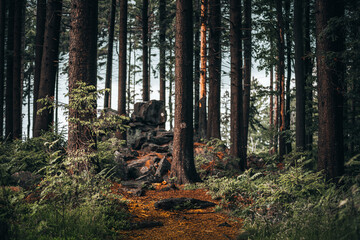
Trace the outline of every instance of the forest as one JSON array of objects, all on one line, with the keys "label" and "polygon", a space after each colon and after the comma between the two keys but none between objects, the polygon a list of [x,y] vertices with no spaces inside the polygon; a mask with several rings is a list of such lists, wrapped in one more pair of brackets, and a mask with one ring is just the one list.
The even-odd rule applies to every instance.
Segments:
[{"label": "forest", "polygon": [[0,0],[0,239],[327,239],[360,239],[360,0]]}]

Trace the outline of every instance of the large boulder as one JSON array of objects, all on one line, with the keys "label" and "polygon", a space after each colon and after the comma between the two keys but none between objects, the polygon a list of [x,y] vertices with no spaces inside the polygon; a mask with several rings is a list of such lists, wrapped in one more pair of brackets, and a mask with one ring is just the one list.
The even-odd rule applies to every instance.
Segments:
[{"label": "large boulder", "polygon": [[164,103],[163,101],[151,100],[152,101],[142,102],[136,103],[134,106],[134,111],[130,119],[134,122],[140,122],[144,123],[148,125],[153,125],[158,126],[164,124],[166,121],[166,113]]}]

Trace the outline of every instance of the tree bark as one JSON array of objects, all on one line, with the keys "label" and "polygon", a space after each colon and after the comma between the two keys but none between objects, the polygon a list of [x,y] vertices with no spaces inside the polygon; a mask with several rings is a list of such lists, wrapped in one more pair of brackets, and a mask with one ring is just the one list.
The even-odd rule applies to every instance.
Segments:
[{"label": "tree bark", "polygon": [[22,66],[22,46],[23,32],[22,30],[24,18],[24,14],[25,0],[15,0],[14,19],[14,26],[13,24],[14,32],[14,40],[13,63],[13,139],[20,139],[22,134],[22,79],[22,70],[21,72]]},{"label": "tree bark", "polygon": [[[41,99],[47,97],[54,98],[55,86],[56,77],[58,68],[59,47],[60,31],[60,27],[62,12],[62,0],[48,0],[46,13],[47,11],[46,21],[42,59],[41,73],[40,80],[38,98]],[[34,130],[34,137],[40,136],[42,131],[46,132],[50,130],[54,120],[54,109],[47,108],[35,119]],[[38,110],[44,107],[44,104],[38,102],[36,107]]]},{"label": "tree bark", "polygon": [[8,1],[8,6],[7,37],[6,52],[7,50],[6,56],[7,60],[6,61],[6,110],[5,115],[6,119],[5,132],[5,137],[12,141],[13,135],[13,61],[14,41],[14,15],[15,1]]},{"label": "tree bark", "polygon": [[311,7],[310,4],[310,0],[305,0],[305,36],[304,40],[305,54],[304,66],[305,72],[305,95],[306,99],[305,100],[306,107],[305,114],[306,112],[305,121],[305,149],[311,152],[313,141],[313,102],[313,84],[312,73],[313,65],[312,61],[310,28],[310,11]]},{"label": "tree bark", "polygon": [[148,0],[143,0],[142,13],[142,48],[143,54],[142,58],[143,64],[143,70],[142,68],[143,74],[142,73],[143,80],[142,78],[143,84],[143,93],[142,98],[143,96],[143,101],[149,101],[150,99],[150,89],[149,82],[148,61]]},{"label": "tree bark", "polygon": [[194,130],[197,137],[199,134],[199,106],[200,76],[200,20],[200,10],[201,12],[200,0],[195,0],[196,4],[195,15],[195,20],[194,25],[195,29],[194,40],[194,52],[195,56],[194,61],[195,59],[194,68],[194,86],[195,92],[194,97],[195,97],[194,101],[195,105],[194,110]]},{"label": "tree bark", "polygon": [[207,139],[216,138],[221,139],[220,130],[220,115],[221,75],[221,44],[220,40],[221,34],[221,13],[220,0],[209,0],[209,66],[209,98],[207,130]]},{"label": "tree bark", "polygon": [[244,131],[243,139],[243,144],[242,148],[244,149],[245,158],[247,158],[247,150],[248,134],[249,120],[250,102],[251,80],[251,61],[252,43],[251,45],[252,38],[251,34],[252,26],[251,11],[252,0],[244,0],[244,84],[243,107],[243,121],[244,121],[243,125]]},{"label": "tree bark", "polygon": [[120,25],[119,38],[119,71],[118,104],[118,111],[120,115],[126,115],[126,66],[127,36],[127,11],[128,5],[127,7],[128,2],[124,0],[120,0],[120,20],[119,27]]},{"label": "tree bark", "polygon": [[166,0],[160,0],[159,5],[159,28],[160,26],[159,35],[160,55],[160,75],[160,100],[164,102],[164,106],[165,104],[166,100],[165,91],[166,87],[165,83],[166,63],[165,65],[166,59],[166,30],[167,25],[166,22]]},{"label": "tree bark", "polygon": [[319,126],[318,133],[318,170],[322,170],[328,179],[334,179],[343,174],[344,170],[343,114],[344,96],[344,76],[345,66],[342,60],[341,55],[345,48],[344,43],[345,34],[343,26],[333,26],[332,31],[328,32],[324,31],[328,26],[331,19],[344,17],[344,2],[340,0],[331,1],[327,0],[316,0],[316,36],[317,40],[316,47],[317,64],[318,94]]},{"label": "tree bark", "polygon": [[282,10],[282,0],[276,0],[277,23],[277,35],[278,57],[278,74],[277,74],[279,86],[280,98],[280,114],[279,137],[279,154],[280,160],[281,162],[286,152],[285,131],[285,90],[284,85],[285,81],[284,66],[284,26]]},{"label": "tree bark", "polygon": [[231,146],[230,151],[232,156],[239,159],[239,169],[243,172],[246,168],[246,159],[242,158],[244,155],[242,152],[242,138],[243,134],[242,129],[243,119],[242,102],[243,98],[242,93],[242,32],[242,19],[241,13],[242,15],[241,1],[237,0],[230,0],[230,43],[231,65],[231,135]]},{"label": "tree bark", "polygon": [[[290,23],[291,19],[290,14],[290,1],[292,0],[286,0],[285,3],[285,8],[286,22],[285,26],[286,40],[286,55],[287,65],[286,63],[287,70],[286,85],[285,83],[286,89],[286,99],[285,108],[286,106],[285,113],[285,129],[289,131],[290,130],[291,112],[290,103],[291,105],[291,94],[290,90],[291,78],[291,73],[292,69],[291,62],[292,40],[292,35],[290,31]],[[290,153],[292,151],[292,147],[290,139],[289,140],[290,135],[288,133],[286,136],[287,141],[286,146],[286,153]]]},{"label": "tree bark", "polygon": [[107,58],[106,73],[105,84],[105,88],[110,89],[110,92],[105,92],[104,101],[104,108],[111,108],[111,93],[112,77],[112,73],[113,53],[114,31],[115,25],[116,3],[116,0],[112,0],[111,2],[110,23],[109,28],[108,47]]},{"label": "tree bark", "polygon": [[37,102],[38,98],[40,81],[42,60],[43,48],[45,28],[46,16],[46,0],[39,0],[37,1],[36,24],[35,49],[35,70],[34,75],[33,98],[33,135],[35,135],[35,128],[34,128],[37,115]]},{"label": "tree bark", "polygon": [[171,169],[171,177],[176,178],[176,182],[180,184],[188,183],[192,183],[200,180],[195,168],[194,160],[193,141],[193,73],[193,42],[192,38],[193,34],[193,25],[192,16],[193,12],[192,5],[192,0],[176,0],[176,19],[175,64],[175,124],[173,150],[173,159]]},{"label": "tree bark", "polygon": [[7,6],[6,5],[6,1],[2,0],[1,2],[0,0],[0,140],[4,139],[3,138],[4,128],[3,129],[4,119],[4,103],[5,91],[4,93],[5,87],[5,36],[6,16],[6,10]]},{"label": "tree bark", "polygon": [[294,7],[294,22],[295,44],[295,67],[296,89],[296,145],[297,151],[301,151],[305,150],[305,88],[304,65],[304,52],[303,29],[303,5],[302,0],[295,0]]},{"label": "tree bark", "polygon": [[[126,0],[120,0],[120,21],[119,26],[120,24],[119,37],[119,72],[118,95],[118,111],[119,115],[125,116],[126,114],[126,64],[127,59],[126,55],[127,47],[127,18],[128,4]],[[119,138],[125,140],[126,138],[126,133],[125,132],[117,134]]]},{"label": "tree bark", "polygon": [[206,103],[207,102],[206,97],[206,74],[207,68],[206,70],[207,55],[206,57],[207,51],[206,52],[207,44],[206,34],[207,22],[207,9],[208,1],[206,0],[201,0],[201,20],[200,41],[201,41],[200,46],[200,88],[199,111],[199,134],[200,138],[206,138],[207,126]]},{"label": "tree bark", "polygon": [[274,81],[273,80],[273,67],[271,64],[270,69],[270,107],[270,111],[269,115],[270,121],[269,123],[271,132],[270,141],[270,154],[273,154],[274,152],[274,115],[274,111],[273,94],[274,96],[273,91],[274,91],[273,88]]},{"label": "tree bark", "polygon": [[[69,90],[70,94],[78,85],[78,82],[82,82],[88,85],[96,86],[97,80],[97,38],[98,4],[98,0],[89,0],[85,1],[81,0],[71,0],[71,6],[70,13],[71,21],[69,55]],[[78,150],[90,151],[89,146],[91,144],[95,141],[93,134],[90,129],[80,123],[69,122],[68,135],[68,150],[70,153],[74,153]],[[91,119],[96,117],[96,111],[86,114],[80,114],[74,109],[69,109],[69,118],[77,118],[82,121],[90,121]],[[70,104],[76,100],[69,97]],[[92,104],[96,109],[96,99]]]}]

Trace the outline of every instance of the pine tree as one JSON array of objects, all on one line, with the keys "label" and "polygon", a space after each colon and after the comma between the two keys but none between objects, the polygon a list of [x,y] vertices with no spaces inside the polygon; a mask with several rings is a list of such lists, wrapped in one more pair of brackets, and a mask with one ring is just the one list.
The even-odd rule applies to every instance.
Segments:
[{"label": "pine tree", "polygon": [[[88,85],[96,86],[97,82],[97,39],[98,5],[98,0],[92,0],[84,1],[80,0],[71,0],[71,7],[70,11],[71,23],[70,36],[69,59],[69,94],[78,87],[78,83],[82,82]],[[70,153],[76,153],[78,149],[88,151],[90,144],[94,143],[94,138],[93,134],[89,128],[80,123],[83,121],[88,121],[96,117],[96,112],[82,114],[75,109],[69,109],[69,119],[78,118],[79,122],[69,122],[68,135],[68,149]],[[72,105],[76,99],[69,98],[69,104]],[[96,100],[94,99],[91,105],[96,109]]]},{"label": "pine tree", "polygon": [[[35,49],[35,71],[34,75],[33,98],[33,125],[35,127],[35,123],[37,115],[37,100],[38,100],[41,71],[43,48],[45,28],[46,18],[46,0],[37,0],[36,21],[36,26]],[[34,135],[35,128],[33,127],[33,135]]]},{"label": "pine tree", "polygon": [[241,1],[237,0],[230,0],[230,38],[231,66],[231,146],[230,150],[232,156],[236,158],[240,158],[239,167],[240,170],[244,171],[246,167],[246,159],[242,158],[244,156],[243,152],[242,143],[242,138],[243,134],[241,126],[243,125],[242,98],[243,100],[242,91],[242,46],[242,29],[241,18],[242,10]]},{"label": "pine tree", "polygon": [[[60,27],[62,12],[62,0],[48,0],[46,14],[47,12],[44,38],[44,42],[42,54],[42,60],[41,73],[39,87],[38,98],[41,99],[47,97],[54,98],[55,86],[58,68],[59,48],[60,31]],[[34,137],[40,136],[42,130],[43,131],[48,132],[54,120],[54,109],[48,109],[43,110],[40,115],[36,117],[34,127]],[[38,101],[36,109],[41,109],[45,106]]]},{"label": "pine tree", "polygon": [[192,0],[176,0],[176,27],[175,56],[176,60],[175,69],[175,124],[173,150],[173,159],[171,169],[171,177],[174,177],[176,182],[180,184],[188,183],[192,183],[200,180],[196,172],[194,161],[193,140],[193,108],[191,107],[193,103],[193,77],[192,73],[193,65],[193,42],[192,38],[193,34],[193,24],[192,17],[193,11],[192,4]]},{"label": "pine tree", "polygon": [[[114,32],[115,26],[115,22],[116,4],[116,0],[111,0],[111,8],[109,24],[108,46],[107,59],[106,71],[105,84],[105,88],[109,89],[111,90],[112,80],[112,73],[113,53]],[[105,92],[104,101],[104,108],[111,108],[111,91],[110,92]]]},{"label": "pine tree", "polygon": [[208,97],[209,104],[208,108],[207,137],[208,139],[212,138],[216,138],[220,139],[220,100],[221,90],[220,92],[221,84],[221,44],[220,40],[221,34],[221,15],[220,0],[209,0],[209,99]]},{"label": "pine tree", "polygon": [[344,105],[344,77],[345,67],[341,55],[345,48],[344,43],[345,34],[344,29],[340,24],[332,27],[330,31],[326,31],[330,24],[331,20],[340,19],[344,14],[344,2],[340,0],[331,1],[327,0],[316,0],[316,45],[317,67],[318,91],[319,130],[318,131],[318,170],[323,170],[328,179],[333,179],[341,175],[344,170],[343,109]]}]

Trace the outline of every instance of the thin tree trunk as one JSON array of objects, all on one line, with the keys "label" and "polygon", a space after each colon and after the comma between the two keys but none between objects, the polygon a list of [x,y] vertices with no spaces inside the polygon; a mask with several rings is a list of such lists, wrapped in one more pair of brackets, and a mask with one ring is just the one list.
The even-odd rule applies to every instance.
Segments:
[{"label": "thin tree trunk", "polygon": [[196,137],[199,135],[199,106],[200,74],[200,20],[200,16],[199,14],[201,10],[200,4],[200,0],[195,0],[196,4],[195,15],[194,28],[195,26],[194,43],[194,52],[195,56],[194,61],[195,59],[194,68],[194,87],[195,91],[194,98],[195,96],[194,103],[195,103],[194,110],[194,129]]},{"label": "thin tree trunk", "polygon": [[201,41],[200,48],[200,88],[199,111],[199,134],[201,138],[202,138],[206,137],[207,127],[206,104],[206,64],[207,58],[206,53],[207,55],[206,46],[207,48],[206,37],[206,31],[207,13],[207,9],[208,1],[206,0],[201,0],[201,22],[200,41]]},{"label": "thin tree trunk", "polygon": [[166,63],[165,65],[166,59],[166,41],[165,43],[166,37],[166,26],[167,28],[166,19],[166,0],[160,0],[159,5],[159,24],[160,28],[159,33],[160,56],[160,72],[160,100],[164,102],[164,105],[166,105],[165,102],[166,98],[165,93],[166,85],[165,87],[165,83]]},{"label": "thin tree trunk", "polygon": [[[127,18],[128,4],[126,0],[121,0],[120,5],[120,24],[119,22],[120,27],[119,34],[119,68],[118,103],[118,111],[119,115],[126,116],[126,71],[127,71],[126,67],[127,59],[126,55],[127,47]],[[117,137],[124,140],[126,139],[126,133],[124,132],[119,134],[118,132]]]},{"label": "thin tree trunk", "polygon": [[123,0],[121,0],[120,3],[120,20],[119,27],[120,25],[119,38],[119,71],[118,104],[118,111],[120,115],[126,115],[126,65],[127,57],[126,59],[127,43],[127,10],[128,6],[127,5],[127,1]]},{"label": "thin tree trunk", "polygon": [[188,183],[192,183],[200,180],[195,168],[194,160],[193,139],[193,110],[192,106],[193,102],[193,39],[193,25],[192,16],[193,12],[192,5],[192,0],[176,0],[176,27],[175,56],[176,60],[175,67],[175,103],[175,124],[173,150],[173,159],[171,169],[171,177],[175,177],[177,183],[181,184]]},{"label": "thin tree trunk", "polygon": [[244,78],[243,113],[243,121],[244,121],[243,125],[244,131],[242,147],[244,152],[245,159],[247,159],[247,152],[248,132],[249,122],[250,102],[251,80],[251,65],[252,43],[251,45],[252,38],[251,33],[252,25],[251,10],[252,0],[244,0],[244,58]]},{"label": "thin tree trunk", "polygon": [[280,113],[279,108],[279,91],[278,72],[278,65],[275,65],[275,91],[274,110],[274,134],[275,132],[274,141],[274,154],[278,154],[279,135],[279,117]]},{"label": "thin tree trunk", "polygon": [[306,106],[305,127],[305,148],[310,151],[312,150],[313,138],[313,116],[312,118],[313,112],[313,96],[312,71],[313,67],[312,60],[310,32],[310,11],[311,7],[310,4],[310,0],[305,0],[305,39],[304,37],[305,45],[304,43],[305,49],[305,59],[304,63],[305,73],[305,95],[306,99],[305,102]]},{"label": "thin tree trunk", "polygon": [[[61,19],[62,15],[62,0],[48,0],[46,13],[47,12],[45,29],[43,50],[41,72],[38,96],[40,99],[48,97],[52,98],[54,95],[56,78],[58,66],[59,50],[60,28]],[[47,108],[42,111],[40,115],[36,118],[34,126],[34,137],[40,136],[42,131],[47,132],[50,130],[54,120],[54,109]],[[37,109],[45,108],[43,103],[37,102]]]},{"label": "thin tree trunk", "polygon": [[22,29],[24,18],[24,12],[25,0],[15,0],[14,19],[14,40],[13,63],[13,139],[20,139],[22,134],[22,85],[23,81],[21,67],[22,69],[22,45],[23,33]]},{"label": "thin tree trunk", "polygon": [[143,70],[142,68],[143,74],[142,73],[143,80],[142,78],[143,86],[143,93],[142,98],[143,96],[143,101],[149,101],[150,99],[149,79],[148,64],[148,13],[148,0],[143,0],[142,13],[142,48],[143,54],[142,58],[143,64]]},{"label": "thin tree trunk", "polygon": [[276,0],[277,23],[277,34],[278,56],[278,78],[280,97],[280,114],[279,137],[279,152],[280,160],[282,160],[286,152],[285,131],[285,90],[284,86],[285,81],[284,66],[284,26],[282,10],[282,0]]},{"label": "thin tree trunk", "polygon": [[5,91],[4,93],[5,87],[5,36],[6,16],[6,10],[7,6],[6,5],[6,1],[2,0],[1,2],[0,0],[0,140],[4,139],[3,138],[4,128],[3,129],[4,119],[4,101]]},{"label": "thin tree trunk", "polygon": [[[286,66],[287,68],[286,89],[285,118],[285,128],[288,132],[290,130],[291,110],[290,106],[291,100],[290,84],[291,82],[291,73],[292,69],[291,62],[291,55],[292,43],[290,29],[290,0],[286,0],[285,3],[285,14],[287,18],[286,19],[285,29],[286,37],[286,53],[287,57],[286,58],[287,62]],[[286,153],[290,153],[292,150],[291,142],[289,138],[289,134],[287,134],[286,137],[287,141],[286,146]]]},{"label": "thin tree trunk", "polygon": [[13,135],[13,61],[14,41],[14,15],[15,1],[9,1],[8,10],[8,19],[7,23],[8,28],[7,35],[7,45],[6,43],[7,51],[6,55],[7,59],[6,70],[6,110],[5,115],[6,119],[5,132],[5,137],[12,141]]},{"label": "thin tree trunk", "polygon": [[274,118],[274,114],[273,105],[274,107],[273,98],[273,83],[274,85],[273,76],[273,67],[271,64],[270,69],[270,114],[269,112],[270,124],[269,122],[271,132],[270,143],[270,154],[273,154],[274,152]]},{"label": "thin tree trunk", "polygon": [[305,150],[305,88],[304,65],[304,52],[303,29],[303,4],[302,0],[295,0],[294,7],[294,22],[295,44],[295,67],[296,89],[296,145],[297,151],[301,151]]},{"label": "thin tree trunk", "polygon": [[210,28],[209,36],[209,98],[207,130],[207,139],[216,138],[221,139],[220,130],[220,103],[221,91],[220,93],[221,85],[221,44],[220,40],[221,34],[221,13],[220,0],[209,0],[209,30]]},{"label": "thin tree trunk", "polygon": [[243,132],[241,132],[242,128],[243,121],[242,102],[243,98],[242,93],[242,48],[242,27],[241,23],[242,15],[241,1],[237,0],[230,0],[230,43],[231,65],[231,146],[230,151],[232,156],[236,158],[240,158],[239,164],[239,169],[243,172],[246,168],[246,159],[241,158],[243,156],[242,151],[242,136]]},{"label": "thin tree trunk", "polygon": [[[344,2],[341,0],[330,1],[326,0],[316,0],[316,49],[317,63],[318,95],[319,124],[318,135],[318,169],[323,171],[328,179],[334,179],[344,173],[344,149],[343,132],[344,78],[345,67],[341,55],[345,48],[344,44],[345,40],[345,34],[344,27],[338,25],[328,32],[323,31],[325,30],[332,18],[340,18],[344,16]],[[328,57],[331,52],[331,59]]]},{"label": "thin tree trunk", "polygon": [[55,134],[56,134],[60,133],[58,131],[59,123],[58,118],[58,114],[59,104],[58,106],[59,100],[59,64],[57,67],[55,81]]},{"label": "thin tree trunk", "polygon": [[45,28],[46,16],[46,0],[38,0],[37,2],[36,25],[35,48],[35,70],[34,75],[33,98],[33,136],[34,134],[35,128],[34,128],[37,115],[37,101],[39,98],[38,99],[40,81],[42,60],[43,48]]},{"label": "thin tree trunk", "polygon": [[[169,52],[170,63],[169,66],[169,97],[168,101],[169,107],[169,114],[170,130],[173,130],[173,103],[172,99],[173,93],[173,58],[172,60],[173,56],[172,53],[174,52],[171,50]],[[174,49],[172,48],[174,47],[173,44],[172,39],[168,39],[170,40],[170,49]]]},{"label": "thin tree trunk", "polygon": [[116,0],[112,0],[111,5],[109,32],[108,43],[107,62],[106,69],[105,88],[110,89],[110,92],[105,92],[104,101],[104,108],[111,108],[111,93],[112,77],[112,73],[113,53],[114,31],[115,25],[116,1]]},{"label": "thin tree trunk", "polygon": [[132,45],[132,31],[129,31],[129,49],[128,66],[128,74],[127,91],[127,113],[130,113],[130,109],[131,93],[131,63]]}]

